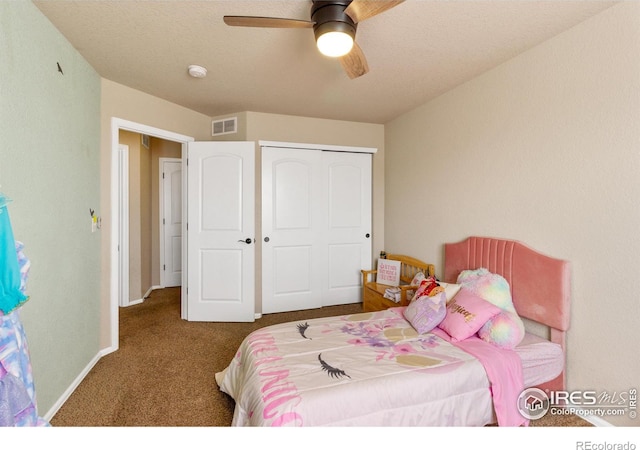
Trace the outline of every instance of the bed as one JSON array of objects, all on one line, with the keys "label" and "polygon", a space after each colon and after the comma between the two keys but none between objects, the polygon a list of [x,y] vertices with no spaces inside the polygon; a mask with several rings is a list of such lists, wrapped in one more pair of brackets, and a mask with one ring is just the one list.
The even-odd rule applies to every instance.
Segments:
[{"label": "bed", "polygon": [[[545,333],[527,333],[514,349],[501,348],[475,336],[457,340],[438,326],[422,334],[407,318],[406,307],[274,325],[257,330],[245,338],[228,367],[214,377],[220,389],[235,400],[233,426],[481,426],[489,424],[504,426],[526,426],[530,422],[518,410],[518,397],[524,388],[560,389],[564,388],[565,342],[569,326],[570,268],[569,262],[544,255],[517,241],[482,237],[471,237],[461,242],[444,244],[445,260],[443,286],[457,286],[458,276],[465,271],[485,270],[506,280],[519,318],[545,327]],[[456,303],[448,299],[447,306]]]}]

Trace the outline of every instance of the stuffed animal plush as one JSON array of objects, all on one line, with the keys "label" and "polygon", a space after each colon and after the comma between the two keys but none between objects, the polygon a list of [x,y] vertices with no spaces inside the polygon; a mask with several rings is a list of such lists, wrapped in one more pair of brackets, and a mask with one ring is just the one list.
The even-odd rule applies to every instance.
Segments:
[{"label": "stuffed animal plush", "polygon": [[517,313],[513,304],[509,285],[506,279],[500,275],[490,272],[485,268],[462,271],[458,277],[457,283],[469,289],[485,300],[499,307],[502,311],[483,325],[477,333],[480,338],[501,348],[512,349],[523,340],[525,332],[524,323]]},{"label": "stuffed animal plush", "polygon": [[437,279],[433,275],[425,278],[421,281],[418,289],[415,294],[414,299],[416,299],[424,295],[431,297],[435,296],[440,293],[444,292],[444,288],[438,283]]}]

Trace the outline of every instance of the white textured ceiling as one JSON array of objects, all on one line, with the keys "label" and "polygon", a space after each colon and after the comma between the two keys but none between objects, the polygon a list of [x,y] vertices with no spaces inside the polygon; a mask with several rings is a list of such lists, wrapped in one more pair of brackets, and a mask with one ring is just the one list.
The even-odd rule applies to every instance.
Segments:
[{"label": "white textured ceiling", "polygon": [[[353,80],[346,76],[339,62],[323,56],[316,50],[312,29],[278,29],[229,27],[223,23],[223,15],[249,15],[309,19],[311,0],[268,1],[220,0],[187,1],[99,0],[37,0],[36,5],[102,77],[167,100],[212,117],[244,111],[252,111],[374,123],[385,123],[427,101],[587,19],[616,3],[597,0],[487,0],[408,0],[393,9],[358,24],[356,39],[366,56],[370,69],[368,74]],[[206,79],[188,77],[187,66],[196,63],[209,69]]]}]

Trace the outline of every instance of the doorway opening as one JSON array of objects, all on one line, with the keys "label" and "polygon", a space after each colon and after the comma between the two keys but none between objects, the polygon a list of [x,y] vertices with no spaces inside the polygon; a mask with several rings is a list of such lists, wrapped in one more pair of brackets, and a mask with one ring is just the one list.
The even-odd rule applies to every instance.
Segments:
[{"label": "doorway opening", "polygon": [[[182,177],[182,196],[186,194],[186,178],[185,174],[186,168],[186,153],[187,143],[194,141],[194,138],[153,127],[117,118],[112,118],[111,125],[111,215],[110,256],[111,260],[110,271],[110,304],[109,313],[111,352],[119,349],[119,307],[121,303],[123,277],[122,270],[125,257],[128,262],[129,254],[125,254],[123,247],[123,233],[121,224],[128,222],[128,210],[123,207],[121,197],[122,185],[120,165],[121,155],[119,140],[120,131],[127,131],[161,139],[181,143]],[[184,281],[186,276],[186,259],[184,254],[187,245],[182,245],[182,275]],[[186,295],[183,290],[181,301],[183,318],[186,305]],[[182,205],[184,218],[185,216],[186,202],[183,197]],[[181,234],[186,238],[186,230]]]}]

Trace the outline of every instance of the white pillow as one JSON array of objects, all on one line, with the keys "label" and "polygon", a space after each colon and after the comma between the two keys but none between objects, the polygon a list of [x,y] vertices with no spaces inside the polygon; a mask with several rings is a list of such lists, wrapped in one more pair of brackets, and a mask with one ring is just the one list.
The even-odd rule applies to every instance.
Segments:
[{"label": "white pillow", "polygon": [[414,285],[419,286],[420,284],[426,277],[424,273],[419,271],[419,272],[416,273],[411,282],[410,285]]},{"label": "white pillow", "polygon": [[447,304],[451,301],[460,290],[461,286],[460,284],[451,283],[437,282],[444,288],[446,297]]}]

